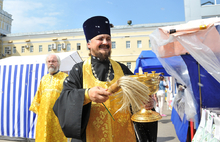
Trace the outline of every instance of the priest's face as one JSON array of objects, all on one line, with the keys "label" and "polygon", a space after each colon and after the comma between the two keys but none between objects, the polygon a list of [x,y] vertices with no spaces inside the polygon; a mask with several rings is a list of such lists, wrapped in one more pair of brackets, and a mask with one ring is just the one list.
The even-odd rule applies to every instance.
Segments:
[{"label": "priest's face", "polygon": [[107,34],[101,34],[99,35],[98,35],[93,38],[89,41],[87,45],[90,50],[91,54],[96,57],[99,58],[101,59],[99,60],[103,60],[108,59],[109,56],[110,58],[111,52],[111,45],[112,47],[111,40],[111,36]]},{"label": "priest's face", "polygon": [[59,64],[56,56],[55,55],[51,55],[47,57],[47,62],[46,60],[48,70],[50,74],[52,74],[58,71],[59,67]]}]

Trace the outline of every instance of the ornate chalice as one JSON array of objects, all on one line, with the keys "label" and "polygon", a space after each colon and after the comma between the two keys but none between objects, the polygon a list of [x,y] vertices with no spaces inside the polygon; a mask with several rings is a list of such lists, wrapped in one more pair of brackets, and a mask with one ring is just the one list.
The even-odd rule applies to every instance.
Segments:
[{"label": "ornate chalice", "polygon": [[[108,91],[119,97],[121,97],[120,99],[122,103],[121,104],[121,108],[118,109],[118,111],[130,111],[132,115],[131,118],[132,122],[133,120],[134,128],[135,132],[139,141],[156,141],[157,137],[157,127],[158,123],[156,121],[160,120],[162,118],[160,114],[155,111],[150,110],[146,110],[143,106],[146,104],[144,102],[148,101],[151,95],[157,92],[159,88],[159,75],[163,73],[156,73],[153,70],[151,74],[146,72],[143,74],[138,74],[130,76],[124,76],[122,77],[108,88]],[[109,113],[112,117],[114,119],[110,112]]]},{"label": "ornate chalice", "polygon": [[[149,88],[149,92],[148,95],[152,95],[156,93],[158,91],[159,87],[159,75],[162,73],[155,73],[155,71],[152,71],[151,75],[146,72],[142,75],[137,74],[133,76],[131,76],[137,78],[137,80],[144,84]],[[160,120],[163,117],[160,114],[155,111],[149,110],[144,109],[146,108],[142,108],[141,110],[136,113],[132,115],[131,120],[137,122],[152,122]]]},{"label": "ornate chalice", "polygon": [[[111,85],[108,89],[108,91],[112,93],[121,94],[122,96],[122,107],[117,111],[126,110],[130,111],[130,107],[132,110],[133,116],[132,114],[131,120],[135,122],[145,122],[143,123],[150,122],[154,122],[159,120],[162,118],[160,114],[156,112],[151,110],[147,110],[143,107],[145,101],[148,101],[150,95],[151,95],[157,92],[159,88],[159,75],[162,73],[155,73],[155,71],[152,71],[152,73],[145,72],[144,74],[139,74],[128,76],[121,77],[117,82]],[[117,92],[119,92],[119,93],[115,93]]]}]

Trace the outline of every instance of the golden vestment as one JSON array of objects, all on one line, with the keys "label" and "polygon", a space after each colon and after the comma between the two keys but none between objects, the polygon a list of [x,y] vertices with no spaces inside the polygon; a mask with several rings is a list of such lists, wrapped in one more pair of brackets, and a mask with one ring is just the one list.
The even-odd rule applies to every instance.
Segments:
[{"label": "golden vestment", "polygon": [[52,108],[53,108],[55,102],[60,95],[61,92],[63,88],[63,83],[64,79],[68,76],[67,74],[62,72],[58,72],[57,74],[53,75],[48,74],[44,76],[43,77],[40,82],[40,84],[34,98],[30,107],[29,110],[32,111],[38,115],[36,129],[36,136],[35,141],[38,142],[66,142],[67,140],[60,126],[58,119],[55,115]]},{"label": "golden vestment", "polygon": [[[114,113],[120,108],[121,104],[120,105],[121,98],[116,98],[112,96],[110,96],[108,100],[104,103],[105,105],[109,110],[113,116],[115,120],[116,121],[113,120],[108,112],[102,103],[98,103],[92,102],[89,120],[86,130],[86,141],[89,142],[134,142],[136,141],[136,137],[134,131],[133,124],[131,120],[131,116],[129,112],[117,112],[115,115]],[[110,61],[114,71],[114,78],[112,81],[108,82],[100,81],[95,78],[92,72],[91,65],[91,57],[85,61],[83,65],[83,88],[91,88],[95,86],[101,86],[99,87],[107,88],[112,84],[117,81],[120,77],[124,75],[120,65],[116,62],[110,59]]]}]

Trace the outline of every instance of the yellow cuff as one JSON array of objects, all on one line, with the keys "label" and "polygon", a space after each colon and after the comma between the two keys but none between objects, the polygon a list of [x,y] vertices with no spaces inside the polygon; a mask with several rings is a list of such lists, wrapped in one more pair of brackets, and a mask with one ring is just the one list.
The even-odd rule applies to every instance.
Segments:
[{"label": "yellow cuff", "polygon": [[88,93],[90,88],[87,88],[85,91],[85,96],[83,105],[85,105],[91,102],[89,95],[89,93]]}]

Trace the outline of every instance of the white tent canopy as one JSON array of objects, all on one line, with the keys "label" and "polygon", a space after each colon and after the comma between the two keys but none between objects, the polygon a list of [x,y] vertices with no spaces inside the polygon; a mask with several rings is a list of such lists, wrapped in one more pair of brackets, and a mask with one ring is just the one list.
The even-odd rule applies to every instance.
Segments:
[{"label": "white tent canopy", "polygon": [[[30,64],[45,63],[47,54],[46,55],[42,55],[26,56],[14,56],[6,58],[0,60],[0,65],[11,65],[26,64]],[[79,62],[82,61],[82,60],[77,51],[72,51],[74,52],[55,53],[56,54],[60,57],[61,61],[60,71],[69,71],[73,68],[72,67],[74,64]]]},{"label": "white tent canopy", "polygon": [[[0,60],[0,140],[2,136],[22,138],[35,138],[35,125],[37,117],[33,112],[29,111],[29,108],[39,84],[42,77],[48,73],[47,68],[45,64],[45,60],[47,55],[38,55],[34,56],[17,56],[5,58]],[[75,52],[55,53],[61,58],[61,62],[60,71],[69,71],[72,69],[73,65],[77,63],[82,61],[81,57],[79,56],[78,52],[74,51]]]}]

